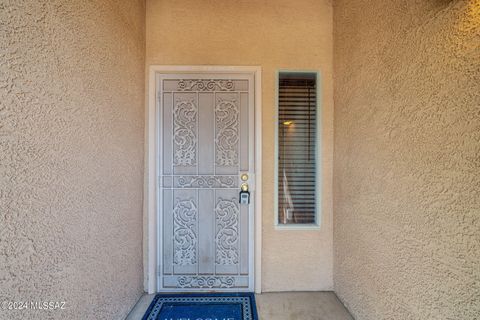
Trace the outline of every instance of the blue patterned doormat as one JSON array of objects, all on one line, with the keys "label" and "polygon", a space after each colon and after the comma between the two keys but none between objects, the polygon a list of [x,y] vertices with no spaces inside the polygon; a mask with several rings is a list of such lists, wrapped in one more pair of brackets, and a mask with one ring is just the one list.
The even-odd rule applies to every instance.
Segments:
[{"label": "blue patterned doormat", "polygon": [[191,293],[187,294],[157,294],[150,305],[142,319],[143,320],[258,320],[254,294],[252,293],[212,293],[200,294]]}]

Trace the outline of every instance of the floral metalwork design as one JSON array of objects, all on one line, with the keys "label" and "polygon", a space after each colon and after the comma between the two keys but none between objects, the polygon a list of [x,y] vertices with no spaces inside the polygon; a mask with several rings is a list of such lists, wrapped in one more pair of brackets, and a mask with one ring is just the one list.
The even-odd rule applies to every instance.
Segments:
[{"label": "floral metalwork design", "polygon": [[215,211],[217,231],[215,240],[217,249],[216,252],[216,263],[222,265],[232,265],[237,264],[239,260],[238,245],[238,238],[239,234],[238,229],[239,212],[238,203],[238,199],[234,198],[230,199],[219,199],[216,205]]},{"label": "floral metalwork design", "polygon": [[233,166],[238,164],[238,153],[239,131],[239,110],[235,100],[219,100],[215,107],[216,133],[215,144],[216,142],[216,164],[220,166]]},{"label": "floral metalwork design", "polygon": [[177,199],[173,210],[174,224],[174,263],[177,265],[194,265],[197,261],[197,237],[196,228],[198,216],[197,208],[193,200],[183,200]]},{"label": "floral metalwork design", "polygon": [[174,135],[173,139],[174,143],[174,165],[179,166],[190,166],[196,164],[196,154],[197,138],[196,134],[197,128],[197,117],[198,109],[193,100],[188,101],[186,100],[177,100],[174,109],[173,117],[174,119]]},{"label": "floral metalwork design", "polygon": [[214,79],[209,80],[197,79],[187,80],[183,79],[178,82],[177,89],[179,91],[234,91],[234,82],[230,80],[212,80]]},{"label": "floral metalwork design", "polygon": [[175,177],[175,187],[182,188],[230,188],[237,187],[238,183],[236,176],[230,176],[179,176]]},{"label": "floral metalwork design", "polygon": [[231,288],[235,286],[235,278],[230,276],[180,276],[177,280],[178,287],[183,288]]}]

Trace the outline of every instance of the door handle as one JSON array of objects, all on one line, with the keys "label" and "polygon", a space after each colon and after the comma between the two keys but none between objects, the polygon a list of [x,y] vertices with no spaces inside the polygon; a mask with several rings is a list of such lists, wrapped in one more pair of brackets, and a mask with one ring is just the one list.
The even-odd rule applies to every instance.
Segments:
[{"label": "door handle", "polygon": [[246,183],[242,183],[241,186],[241,190],[239,196],[239,203],[242,204],[248,205],[250,202],[250,193],[248,190],[248,184]]}]

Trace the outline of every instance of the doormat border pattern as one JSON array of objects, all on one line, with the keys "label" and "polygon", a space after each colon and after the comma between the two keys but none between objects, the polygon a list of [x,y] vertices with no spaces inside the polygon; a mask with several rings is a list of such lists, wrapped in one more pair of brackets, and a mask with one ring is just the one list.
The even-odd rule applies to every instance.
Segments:
[{"label": "doormat border pattern", "polygon": [[166,294],[162,293],[156,294],[141,320],[156,320],[161,310],[164,303],[168,302],[195,303],[193,304],[204,303],[214,303],[227,304],[234,303],[242,305],[243,315],[242,320],[258,320],[258,316],[256,308],[255,296],[254,293],[246,292],[248,293],[172,293]]}]

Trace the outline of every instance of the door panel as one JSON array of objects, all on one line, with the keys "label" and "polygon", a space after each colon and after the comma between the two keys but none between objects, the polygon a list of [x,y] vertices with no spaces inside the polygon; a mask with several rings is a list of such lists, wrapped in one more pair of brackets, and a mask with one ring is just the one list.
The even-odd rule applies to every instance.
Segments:
[{"label": "door panel", "polygon": [[[158,82],[160,125],[159,131],[160,169],[159,218],[161,227],[159,231],[160,244],[159,261],[159,287],[161,291],[240,291],[253,290],[253,226],[254,202],[253,191],[254,157],[252,140],[253,134],[253,76],[242,74],[159,74]],[[239,204],[240,178],[241,173],[248,173],[250,177],[246,182],[250,185],[251,200],[249,205]]]}]

